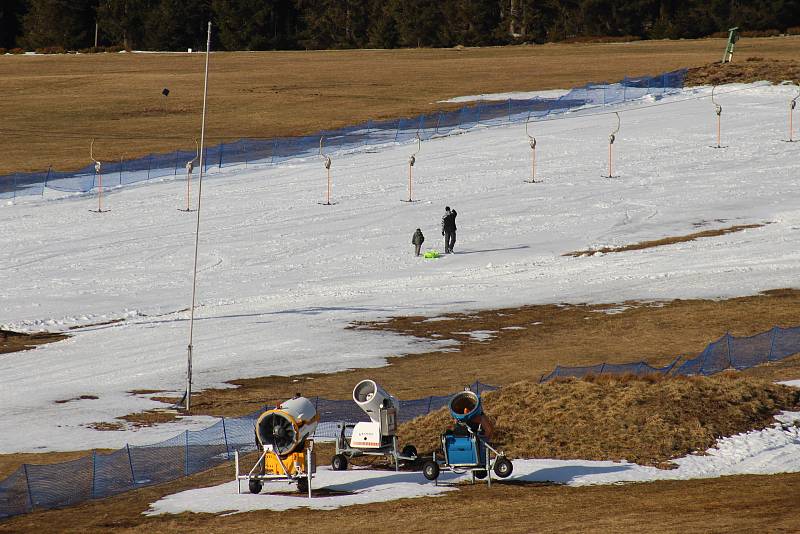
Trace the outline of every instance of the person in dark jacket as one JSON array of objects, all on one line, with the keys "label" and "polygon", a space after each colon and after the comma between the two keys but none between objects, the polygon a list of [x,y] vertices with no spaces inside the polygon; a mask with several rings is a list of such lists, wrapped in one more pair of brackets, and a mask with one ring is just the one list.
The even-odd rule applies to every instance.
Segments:
[{"label": "person in dark jacket", "polygon": [[456,220],[457,214],[456,210],[447,206],[445,209],[445,214],[442,219],[442,234],[445,239],[445,253],[452,253],[454,245],[456,241]]},{"label": "person in dark jacket", "polygon": [[415,246],[415,255],[420,257],[420,248],[424,241],[424,235],[418,227],[412,237],[411,243]]}]

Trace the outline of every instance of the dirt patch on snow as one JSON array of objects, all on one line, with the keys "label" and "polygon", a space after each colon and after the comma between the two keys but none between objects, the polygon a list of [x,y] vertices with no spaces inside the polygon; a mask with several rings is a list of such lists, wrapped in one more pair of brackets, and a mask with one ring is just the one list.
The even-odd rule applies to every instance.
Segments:
[{"label": "dirt patch on snow", "polygon": [[4,330],[0,329],[0,354],[26,350],[34,348],[39,345],[55,342],[65,339],[69,336],[63,334],[43,332],[35,333],[27,333]]},{"label": "dirt patch on snow", "polygon": [[[714,445],[717,438],[766,427],[773,422],[773,415],[782,409],[797,409],[800,405],[800,389],[774,384],[766,380],[725,373],[713,377],[671,378],[649,377],[591,377],[585,380],[564,379],[542,384],[519,382],[482,396],[485,412],[494,418],[497,426],[494,444],[512,457],[608,460],[626,460],[644,465],[669,467],[669,461],[693,452],[701,452]],[[429,453],[440,448],[439,435],[453,424],[448,409],[444,408],[400,426],[401,443],[414,443],[420,452]]]},{"label": "dirt patch on snow", "polygon": [[703,231],[681,236],[668,237],[655,240],[650,240],[618,247],[604,247],[603,248],[569,252],[562,255],[564,256],[580,257],[587,256],[592,256],[599,253],[611,253],[645,249],[685,242],[693,241],[702,238],[714,237],[742,231],[748,229],[763,227],[766,224],[759,224],[737,225],[720,229]]}]

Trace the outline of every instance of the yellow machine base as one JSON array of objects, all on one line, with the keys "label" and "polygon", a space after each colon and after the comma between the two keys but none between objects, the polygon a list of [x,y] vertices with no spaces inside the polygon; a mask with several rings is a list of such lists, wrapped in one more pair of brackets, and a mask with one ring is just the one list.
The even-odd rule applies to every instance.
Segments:
[{"label": "yellow machine base", "polygon": [[281,459],[277,456],[273,454],[268,454],[265,459],[265,473],[272,475],[283,475],[284,473],[278,463],[282,462],[287,474],[293,475],[305,473],[306,459],[306,451],[292,453]]}]

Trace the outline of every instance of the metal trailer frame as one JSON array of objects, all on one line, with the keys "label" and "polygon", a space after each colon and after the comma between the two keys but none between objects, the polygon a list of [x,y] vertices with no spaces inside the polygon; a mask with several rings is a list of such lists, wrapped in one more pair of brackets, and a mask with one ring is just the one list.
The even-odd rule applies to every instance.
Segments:
[{"label": "metal trailer frame", "polygon": [[[308,498],[312,498],[312,487],[311,482],[314,475],[315,469],[313,458],[313,439],[307,437],[305,448],[305,459],[304,472],[299,474],[292,474],[288,473],[280,456],[276,453],[271,445],[264,445],[262,453],[251,470],[246,474],[240,474],[240,470],[239,451],[237,449],[234,454],[235,460],[235,479],[237,483],[237,493],[241,495],[241,480],[276,481],[284,480],[291,484],[297,482],[299,489],[300,480],[306,479]],[[266,458],[269,454],[274,455],[282,472],[281,474],[256,474],[255,472],[260,466],[265,465]]]},{"label": "metal trailer frame", "polygon": [[420,456],[416,455],[412,456],[401,454],[398,450],[398,442],[396,434],[391,434],[392,442],[379,448],[362,449],[349,446],[345,430],[355,428],[355,423],[338,423],[338,432],[335,443],[336,455],[342,455],[349,459],[351,459],[362,456],[380,456],[392,458],[395,466],[395,472],[399,471],[399,461],[415,461]]},{"label": "metal trailer frame", "polygon": [[467,464],[450,464],[447,456],[446,437],[446,433],[441,435],[442,448],[444,457],[442,461],[437,461],[435,450],[432,456],[432,462],[436,464],[438,468],[436,475],[432,480],[438,486],[438,477],[440,472],[445,471],[461,474],[470,473],[472,477],[472,482],[474,485],[476,478],[482,478],[476,476],[476,472],[485,472],[488,486],[491,487],[492,479],[492,473],[498,460],[503,459],[510,462],[502,451],[499,451],[490,445],[482,434],[474,432],[468,425],[458,424],[467,430],[476,450],[476,454],[480,451],[480,447],[485,447],[485,463]]}]

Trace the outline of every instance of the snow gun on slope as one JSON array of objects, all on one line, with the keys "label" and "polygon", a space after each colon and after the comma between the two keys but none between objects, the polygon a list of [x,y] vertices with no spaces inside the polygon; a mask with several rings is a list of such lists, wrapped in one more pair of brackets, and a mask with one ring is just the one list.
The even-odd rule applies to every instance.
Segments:
[{"label": "snow gun on slope", "polygon": [[494,423],[483,411],[480,396],[467,389],[455,395],[449,402],[450,413],[455,422],[455,426],[441,435],[442,449],[444,457],[441,461],[437,460],[435,452],[432,459],[423,465],[423,475],[429,480],[436,481],[441,471],[446,470],[461,474],[470,472],[474,480],[488,478],[487,483],[491,485],[492,471],[500,478],[506,478],[511,475],[513,468],[511,461],[502,453],[493,448],[489,443],[494,431]]},{"label": "snow gun on slope", "polygon": [[336,443],[336,453],[332,459],[332,468],[337,471],[347,469],[348,460],[360,456],[383,456],[390,457],[398,471],[400,461],[414,461],[417,457],[417,449],[412,445],[406,445],[399,453],[396,433],[399,402],[373,380],[363,380],[356,385],[353,391],[353,398],[356,403],[370,418],[370,422],[348,423],[340,423]]},{"label": "snow gun on slope", "polygon": [[311,481],[315,468],[315,460],[313,452],[313,435],[317,427],[319,417],[313,404],[306,397],[296,396],[261,414],[254,424],[256,445],[261,454],[255,465],[247,475],[240,475],[238,450],[235,454],[236,476],[237,481],[244,479],[248,480],[250,493],[260,493],[264,481],[285,480],[291,483],[296,482],[298,490],[311,496]]}]

